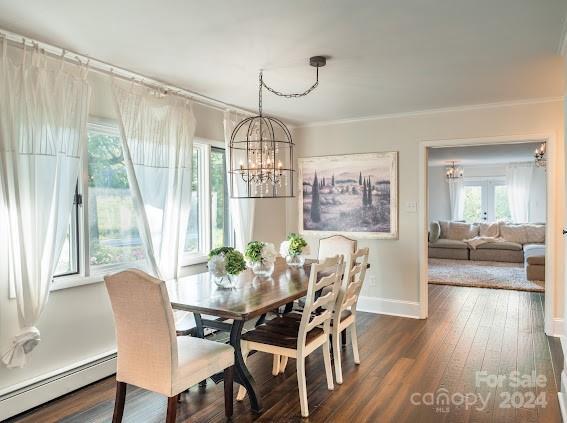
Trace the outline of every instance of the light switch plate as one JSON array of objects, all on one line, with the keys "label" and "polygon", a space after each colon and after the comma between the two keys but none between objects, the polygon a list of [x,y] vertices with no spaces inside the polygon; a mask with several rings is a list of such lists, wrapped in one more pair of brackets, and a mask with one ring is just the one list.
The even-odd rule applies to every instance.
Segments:
[{"label": "light switch plate", "polygon": [[415,201],[410,201],[406,202],[406,211],[409,213],[416,213],[417,211],[417,202]]}]

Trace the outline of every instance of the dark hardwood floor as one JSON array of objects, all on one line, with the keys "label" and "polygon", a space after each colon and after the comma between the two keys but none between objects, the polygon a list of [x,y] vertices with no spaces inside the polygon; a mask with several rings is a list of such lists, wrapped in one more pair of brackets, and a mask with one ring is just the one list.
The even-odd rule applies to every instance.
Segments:
[{"label": "dark hardwood floor", "polygon": [[[343,354],[344,384],[335,386],[335,391],[327,391],[321,352],[315,353],[307,359],[306,367],[310,418],[302,421],[323,422],[409,422],[522,421],[561,422],[557,393],[563,357],[558,339],[546,337],[543,330],[543,294],[539,293],[433,285],[429,285],[430,317],[424,321],[363,313],[359,313],[358,330],[361,364],[354,365],[349,342]],[[264,410],[260,416],[251,415],[248,402],[235,403],[234,420],[238,422],[254,421],[279,422],[301,421],[295,364],[291,359],[284,375],[273,377],[271,373],[271,357],[259,353],[250,357],[249,362],[263,398]],[[20,416],[12,421],[25,422],[107,422],[111,420],[114,400],[115,382],[112,376]],[[224,420],[223,388],[209,381],[206,388],[193,387],[178,405],[178,422],[216,422]],[[166,410],[166,398],[129,386],[123,422],[163,422]],[[545,375],[546,382],[534,387],[513,387],[510,374],[513,370],[525,375]],[[492,383],[498,374],[506,377],[501,386],[477,382],[477,372],[485,372]],[[477,402],[468,406],[463,402],[464,397]]]}]

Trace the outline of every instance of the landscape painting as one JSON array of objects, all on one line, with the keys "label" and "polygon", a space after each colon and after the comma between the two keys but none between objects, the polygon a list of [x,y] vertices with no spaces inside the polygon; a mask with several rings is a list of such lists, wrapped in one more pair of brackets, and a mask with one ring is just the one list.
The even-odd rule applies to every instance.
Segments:
[{"label": "landscape painting", "polygon": [[398,180],[398,152],[358,154],[339,156],[329,156],[298,159],[299,167],[299,223],[301,232],[318,234],[323,236],[338,233],[355,238],[380,239],[398,239],[398,233]]}]

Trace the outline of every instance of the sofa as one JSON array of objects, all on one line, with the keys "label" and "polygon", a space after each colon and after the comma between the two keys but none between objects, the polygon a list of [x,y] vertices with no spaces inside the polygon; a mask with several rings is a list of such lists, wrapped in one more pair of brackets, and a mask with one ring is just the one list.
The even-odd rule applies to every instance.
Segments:
[{"label": "sofa", "polygon": [[[434,221],[430,223],[429,242],[429,258],[435,258],[482,261],[493,261],[515,263],[524,263],[528,280],[538,280],[543,281],[545,277],[545,224],[511,224],[499,222],[491,223],[478,223],[470,224],[462,222]],[[476,243],[469,241],[480,238],[496,238],[497,242]]]}]

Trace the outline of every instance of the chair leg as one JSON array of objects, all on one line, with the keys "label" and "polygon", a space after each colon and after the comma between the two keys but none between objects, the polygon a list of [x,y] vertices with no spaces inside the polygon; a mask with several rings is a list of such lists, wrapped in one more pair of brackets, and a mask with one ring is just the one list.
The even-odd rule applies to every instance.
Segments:
[{"label": "chair leg", "polygon": [[166,423],[175,423],[176,419],[177,405],[177,401],[178,395],[174,395],[174,396],[168,398],[167,412],[166,419]]},{"label": "chair leg", "polygon": [[279,373],[283,374],[285,371],[288,360],[288,357],[286,356],[282,356],[280,362]]},{"label": "chair leg", "polygon": [[305,357],[297,357],[297,375],[299,392],[301,412],[302,417],[308,417],[309,415],[308,405],[306,384],[305,367]]},{"label": "chair leg", "polygon": [[[331,360],[330,347],[329,337],[327,335],[325,343],[322,345],[323,350],[323,354],[325,369],[328,388],[330,390],[334,390],[333,376]],[[340,355],[339,358],[340,361]]]},{"label": "chair leg", "polygon": [[225,412],[225,416],[228,418],[232,417],[233,413],[233,391],[234,371],[234,367],[232,366],[224,369],[224,390]]},{"label": "chair leg", "polygon": [[354,360],[355,364],[360,364],[360,360],[358,346],[357,338],[356,325],[356,321],[350,326],[351,340],[351,344],[352,342]]},{"label": "chair leg", "polygon": [[[241,345],[241,350],[243,358],[244,363],[246,364],[249,351],[246,342],[242,342]],[[246,388],[243,387],[245,386],[239,385],[239,388],[237,394],[236,400],[241,402],[244,398],[246,394]]]},{"label": "chair leg", "polygon": [[272,374],[273,376],[277,376],[279,373],[280,366],[280,362],[281,356],[279,355],[274,354],[273,357],[273,361]]},{"label": "chair leg", "polygon": [[333,333],[332,340],[332,346],[334,362],[335,369],[335,373],[337,384],[342,384],[343,382],[342,374],[341,355],[341,351],[340,344],[339,335],[338,331]]},{"label": "chair leg", "polygon": [[347,342],[347,338],[346,327],[341,333],[341,342],[343,346],[345,346]]},{"label": "chair leg", "polygon": [[116,389],[115,403],[112,423],[119,423],[122,421],[125,403],[126,392],[127,384],[124,382],[118,382],[117,380]]}]

